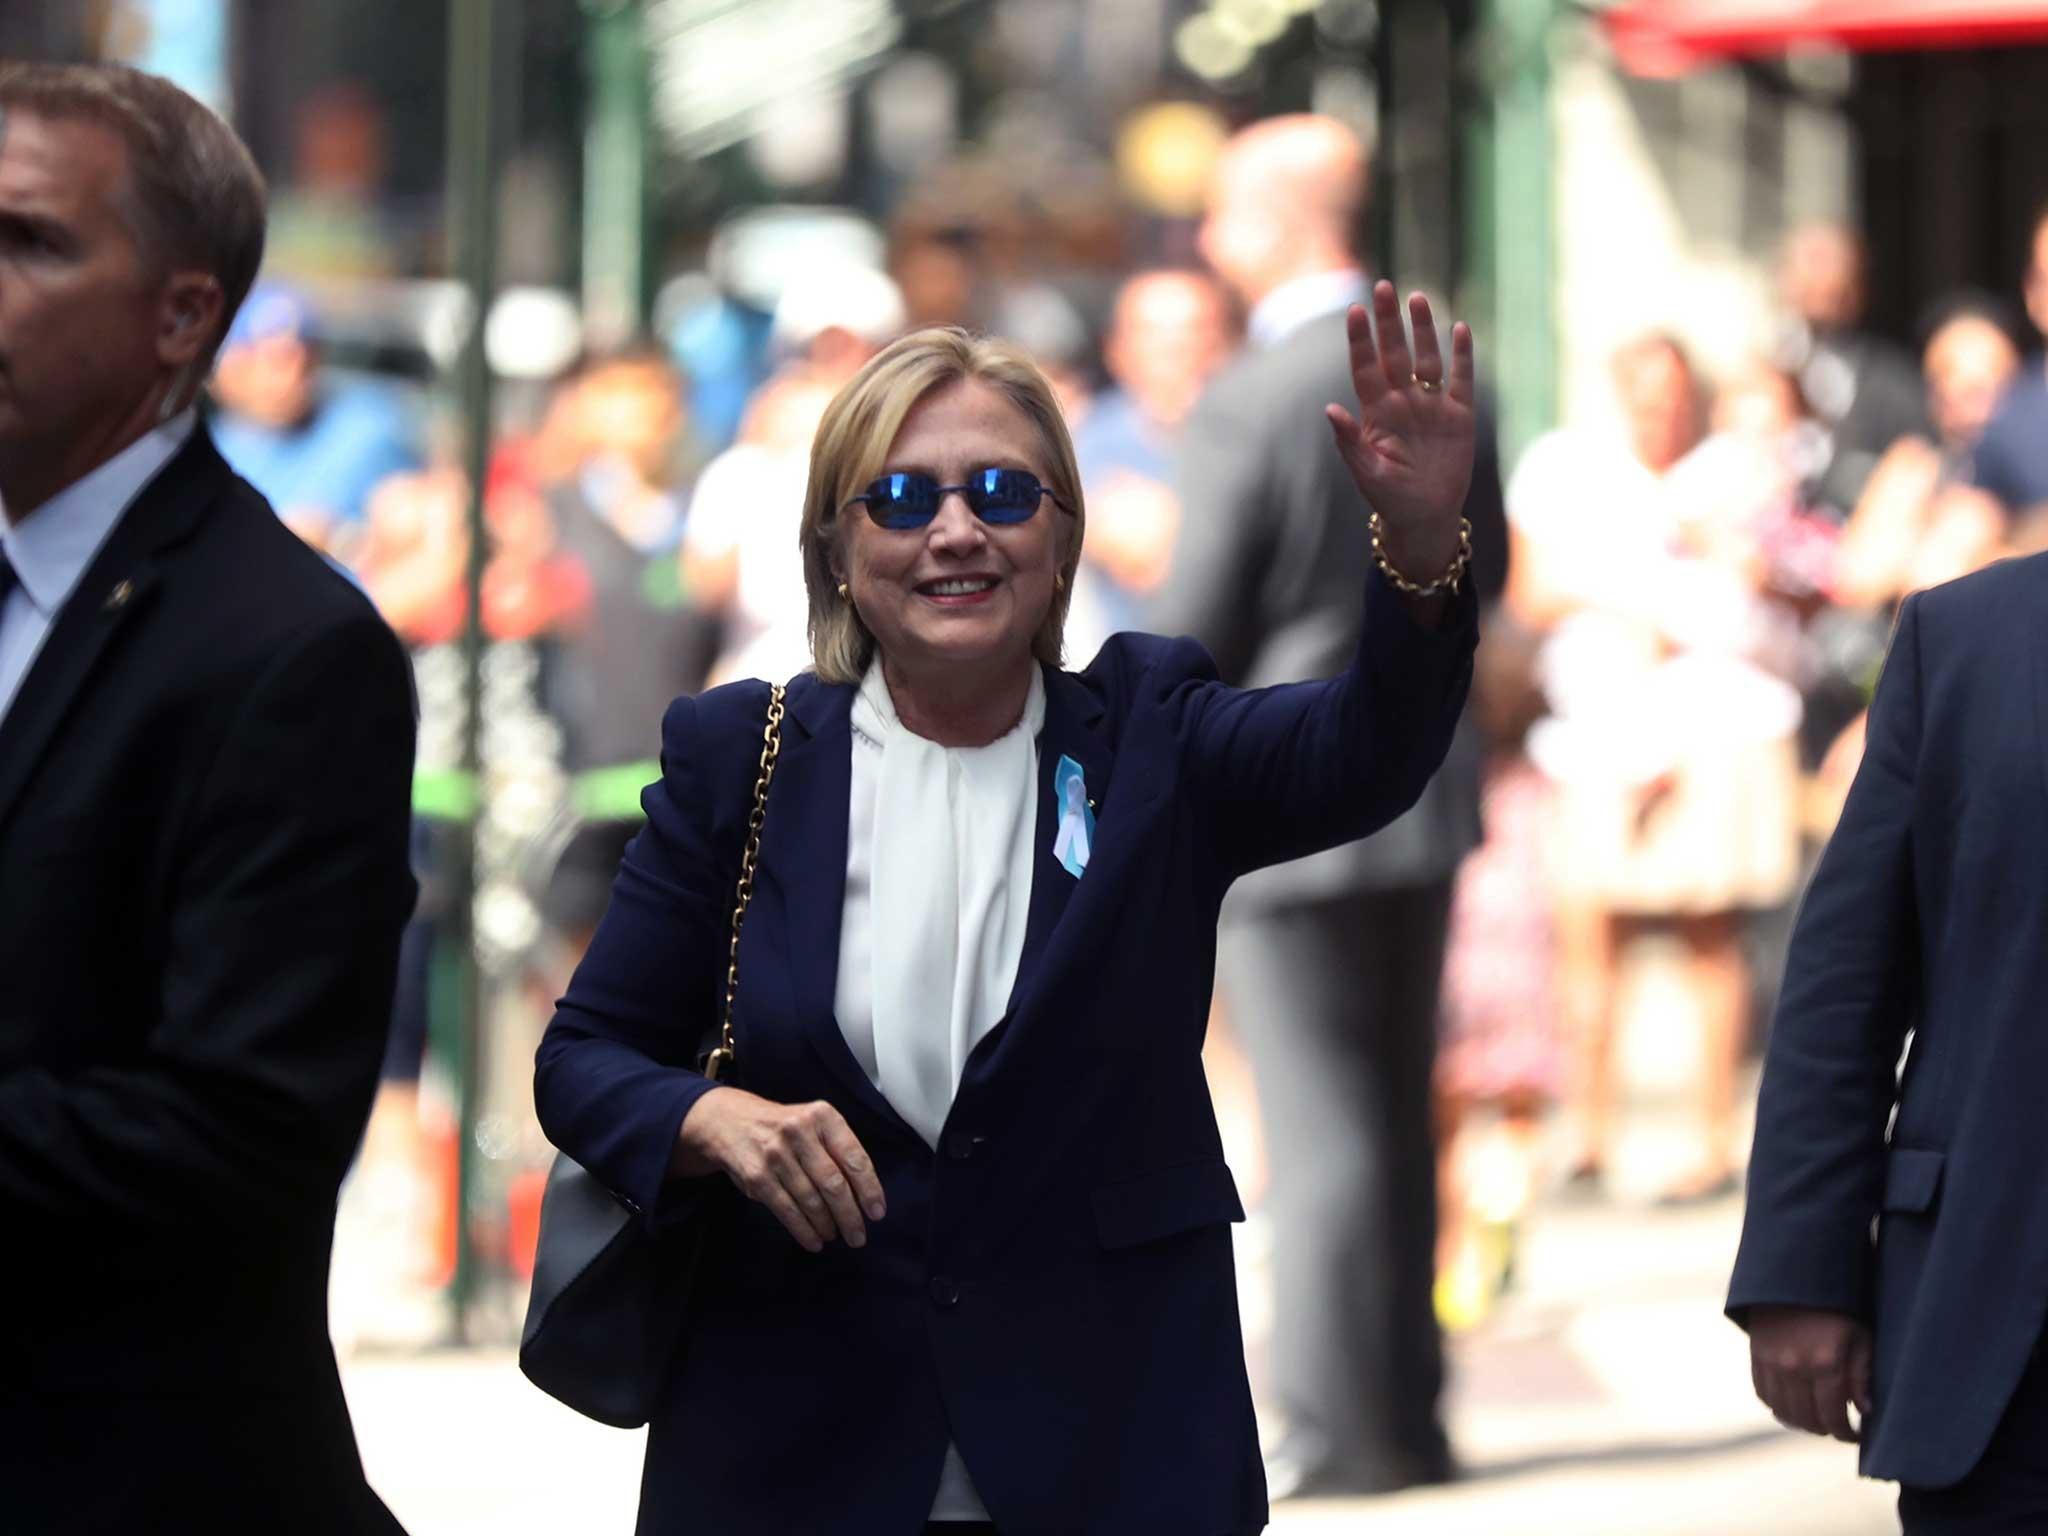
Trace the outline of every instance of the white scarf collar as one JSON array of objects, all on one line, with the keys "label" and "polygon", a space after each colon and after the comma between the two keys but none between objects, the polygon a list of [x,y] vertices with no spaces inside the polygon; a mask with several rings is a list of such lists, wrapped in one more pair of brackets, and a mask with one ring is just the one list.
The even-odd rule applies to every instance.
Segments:
[{"label": "white scarf collar", "polygon": [[873,826],[870,956],[874,1051],[880,1090],[909,1125],[936,1148],[968,1055],[1004,1014],[1016,978],[1028,915],[1036,809],[1038,741],[1046,708],[1041,669],[1034,665],[1023,715],[1007,733],[982,748],[948,748],[919,736],[901,724],[877,659],[871,664],[852,707],[852,727],[881,749]]}]

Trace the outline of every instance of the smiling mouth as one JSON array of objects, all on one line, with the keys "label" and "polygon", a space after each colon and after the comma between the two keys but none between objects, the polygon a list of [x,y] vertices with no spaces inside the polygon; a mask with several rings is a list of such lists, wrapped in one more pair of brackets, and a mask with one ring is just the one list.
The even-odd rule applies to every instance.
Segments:
[{"label": "smiling mouth", "polygon": [[929,598],[959,600],[980,597],[994,590],[999,583],[995,577],[982,576],[943,579],[918,584],[915,590],[921,595]]}]

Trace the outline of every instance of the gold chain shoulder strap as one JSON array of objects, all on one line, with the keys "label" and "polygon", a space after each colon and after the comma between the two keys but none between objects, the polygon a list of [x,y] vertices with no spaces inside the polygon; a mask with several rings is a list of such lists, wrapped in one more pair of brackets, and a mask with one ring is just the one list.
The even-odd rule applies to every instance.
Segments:
[{"label": "gold chain shoulder strap", "polygon": [[757,866],[767,798],[779,755],[785,688],[778,684],[771,688],[756,785],[732,917],[728,972],[720,1044],[706,1060],[705,1075],[716,1082],[736,1060],[733,1017],[738,981],[738,957],[742,924],[749,905]]}]

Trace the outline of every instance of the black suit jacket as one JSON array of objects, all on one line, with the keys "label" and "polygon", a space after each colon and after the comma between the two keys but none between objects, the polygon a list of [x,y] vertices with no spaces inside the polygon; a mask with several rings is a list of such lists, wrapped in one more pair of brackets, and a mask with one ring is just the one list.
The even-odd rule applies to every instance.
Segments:
[{"label": "black suit jacket", "polygon": [[[1158,634],[1190,634],[1210,650],[1225,683],[1250,688],[1336,675],[1354,653],[1360,620],[1355,574],[1371,564],[1368,509],[1335,446],[1323,409],[1331,401],[1355,407],[1343,315],[1339,311],[1310,321],[1273,345],[1249,350],[1213,381],[1182,435],[1176,478],[1184,512],[1172,565],[1146,625]],[[1371,837],[1242,880],[1235,900],[1266,904],[1447,881],[1479,838],[1479,743],[1466,728],[1413,810]],[[1508,543],[1497,448],[1490,412],[1482,411],[1473,481],[1465,509],[1474,531],[1473,581],[1483,602],[1498,598],[1505,582]]]},{"label": "black suit jacket", "polygon": [[1875,1326],[1874,1405],[1861,1445],[1865,1475],[1929,1488],[1954,1484],[1977,1463],[2042,1336],[2048,1313],[2048,1114],[2048,1034],[2041,1015],[2048,985],[2048,556],[2001,564],[1907,600],[1870,712],[1867,751],[1836,830],[1801,907],[1764,1072],[1744,1229],[1728,1305],[1739,1322],[1757,1305],[1801,1306],[1859,1316]]},{"label": "black suit jacket", "polygon": [[336,1195],[372,1098],[392,998],[398,938],[415,893],[406,853],[415,722],[407,658],[365,597],[281,526],[263,499],[225,466],[202,427],[131,506],[67,603],[0,725],[0,1253],[0,1525],[11,1531],[393,1530],[362,1478],[326,1328],[327,1267]]}]

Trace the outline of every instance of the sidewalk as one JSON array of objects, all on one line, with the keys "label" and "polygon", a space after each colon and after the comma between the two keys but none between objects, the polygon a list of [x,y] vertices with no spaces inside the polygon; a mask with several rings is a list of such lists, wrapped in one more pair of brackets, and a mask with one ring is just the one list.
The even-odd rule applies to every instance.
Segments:
[{"label": "sidewalk", "polygon": [[1469,1477],[1451,1488],[1349,1506],[1284,1507],[1272,1528],[1280,1534],[1366,1530],[1374,1536],[1502,1532],[1594,1536],[1880,1536],[1897,1531],[1892,1489],[1856,1479],[1854,1448],[1781,1431],[1753,1398],[1743,1338],[1719,1313],[1739,1223],[1739,1204],[1678,1214],[1624,1206],[1544,1212],[1523,1251],[1518,1295],[1484,1330],[1456,1344],[1450,1410],[1453,1439]]},{"label": "sidewalk", "polygon": [[[1676,1215],[1617,1204],[1542,1212],[1522,1253],[1516,1296],[1480,1332],[1455,1344],[1450,1416],[1466,1479],[1448,1488],[1377,1500],[1282,1505],[1275,1511],[1274,1536],[1360,1531],[1375,1536],[1511,1533],[1515,1536],[1882,1536],[1897,1529],[1890,1489],[1856,1480],[1853,1449],[1779,1431],[1752,1398],[1742,1338],[1718,1313],[1740,1211],[1733,1203]],[[358,1355],[343,1365],[368,1475],[414,1536],[625,1536],[632,1528],[641,1437],[600,1428],[559,1407],[526,1384],[505,1352],[454,1352],[401,1358]],[[1239,1229],[1254,1282],[1259,1268],[1257,1229]],[[1258,1331],[1257,1297],[1247,1293],[1248,1327]]]}]

